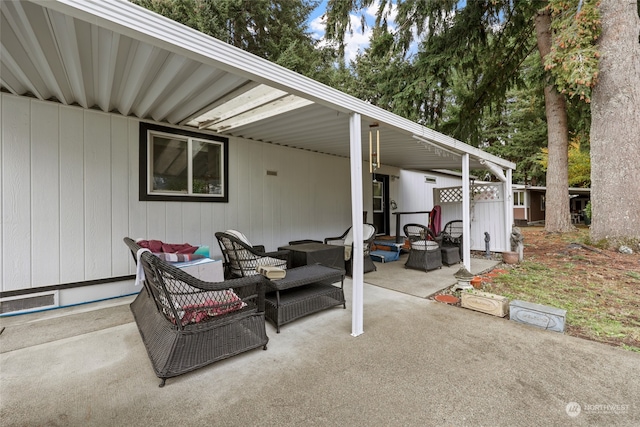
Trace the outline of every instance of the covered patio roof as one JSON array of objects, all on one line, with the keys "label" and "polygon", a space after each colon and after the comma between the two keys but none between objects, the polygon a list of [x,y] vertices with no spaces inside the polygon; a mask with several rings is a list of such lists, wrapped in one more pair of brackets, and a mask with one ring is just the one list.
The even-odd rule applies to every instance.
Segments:
[{"label": "covered patio roof", "polygon": [[349,114],[356,113],[362,117],[361,133],[363,158],[368,158],[368,133],[370,125],[379,124],[382,163],[404,169],[419,170],[461,168],[461,154],[469,153],[470,168],[483,168],[479,160],[484,159],[506,168],[515,168],[514,164],[393,114],[123,0],[32,0],[17,2],[2,2],[1,41],[2,46],[0,83],[2,90],[21,95],[120,114],[172,125],[180,125],[227,135],[349,158]]},{"label": "covered patio roof", "polygon": [[[511,170],[515,168],[514,164],[291,71],[123,0],[26,0],[18,2],[1,1],[0,89],[21,96],[28,96],[171,125],[184,126],[232,137],[236,137],[348,158],[351,168],[352,219],[354,234],[354,256],[353,336],[362,333],[362,241],[362,160],[369,157],[369,126],[379,128],[381,145],[378,159],[381,164],[411,170],[462,169],[463,221],[469,231],[469,168],[486,168],[501,174],[506,169],[506,194],[510,194]],[[469,268],[469,242],[464,240],[465,265]],[[505,200],[505,218],[509,218],[509,207]],[[511,227],[507,219],[505,228]]]}]

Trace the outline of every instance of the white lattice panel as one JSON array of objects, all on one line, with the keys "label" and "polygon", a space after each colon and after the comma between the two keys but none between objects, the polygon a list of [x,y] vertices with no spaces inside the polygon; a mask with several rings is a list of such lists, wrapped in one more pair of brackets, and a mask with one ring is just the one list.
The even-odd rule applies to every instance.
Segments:
[{"label": "white lattice panel", "polygon": [[445,188],[439,189],[439,204],[454,203],[462,203],[462,187],[457,187],[455,188]]},{"label": "white lattice panel", "polygon": [[502,200],[502,185],[483,184],[481,185],[474,185],[472,188],[473,199],[477,202],[482,201],[498,201]]},{"label": "white lattice panel", "polygon": [[[490,251],[499,251],[509,250],[504,247],[505,237],[505,231],[502,226],[504,219],[504,192],[502,183],[484,183],[471,186],[470,190],[473,195],[470,205],[470,214],[471,226],[469,242],[472,250],[483,251],[485,247],[485,232],[490,233]],[[442,225],[449,221],[462,219],[462,187],[448,187],[435,189],[435,202],[442,206]]]}]

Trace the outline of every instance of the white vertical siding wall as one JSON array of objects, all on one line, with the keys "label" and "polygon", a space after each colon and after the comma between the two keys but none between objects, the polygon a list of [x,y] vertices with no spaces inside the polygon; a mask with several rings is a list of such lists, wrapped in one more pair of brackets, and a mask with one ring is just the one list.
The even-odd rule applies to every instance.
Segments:
[{"label": "white vertical siding wall", "polygon": [[[461,188],[461,177],[452,176],[434,172],[422,172],[401,170],[398,191],[398,211],[405,212],[431,210],[434,205],[441,204],[441,222],[442,228],[449,220],[462,220],[462,203],[440,203],[436,189],[445,188]],[[505,251],[504,210],[503,202],[504,186],[499,183],[494,183],[500,187],[500,199],[495,201],[479,200],[471,203],[470,215],[471,225],[471,250],[485,251],[484,231],[490,232],[490,250],[497,252]],[[404,224],[416,222],[427,225],[429,219],[424,215],[402,215],[401,220],[401,231]],[[436,177],[436,184],[431,184],[425,182],[425,176]],[[395,231],[395,222],[391,226]],[[391,221],[395,221],[394,216]]]},{"label": "white vertical siding wall", "polygon": [[31,266],[32,262],[31,221],[31,143],[24,143],[25,139],[30,140],[30,112],[31,102],[27,99],[2,95],[2,115],[1,119],[2,127],[2,168],[2,220],[1,224],[2,232],[2,253],[0,253],[3,290],[27,288],[32,286]]},{"label": "white vertical siding wall", "polygon": [[[351,224],[350,175],[348,159],[234,138],[229,140],[229,203],[155,202],[138,202],[138,120],[111,114],[2,94],[0,100],[0,215],[0,290],[7,291],[108,278],[134,274],[133,261],[122,240],[124,236],[150,238],[173,242],[209,245],[213,256],[221,256],[213,233],[231,228],[242,230],[254,244],[263,244],[271,251],[291,240],[307,238],[320,239],[341,234]],[[92,286],[86,300],[108,297]],[[366,206],[371,204],[370,190],[364,201]],[[132,291],[126,286],[120,285],[121,292]],[[267,176],[267,170],[277,172],[277,176]]]},{"label": "white vertical siding wall", "polygon": [[31,281],[34,286],[48,285],[47,278],[52,276],[59,277],[60,271],[60,233],[50,225],[60,222],[60,203],[59,196],[60,190],[59,167],[60,160],[59,153],[59,128],[58,109],[54,104],[38,102],[32,102],[31,107],[30,134],[31,145],[30,153],[31,211]]},{"label": "white vertical siding wall", "polygon": [[[453,176],[428,172],[423,172],[400,170],[398,205],[398,211],[402,212],[423,211],[430,211],[436,203],[434,201],[434,189],[438,188],[460,186],[461,178]],[[420,223],[426,225],[428,224],[428,217],[425,213],[424,215],[405,215],[401,216],[401,232],[404,225],[408,223]],[[452,219],[460,219],[459,213],[449,213],[442,209],[442,227],[448,221]],[[436,184],[424,182],[427,176],[436,178]],[[395,230],[395,222],[392,223],[392,229]],[[395,221],[395,215],[391,220]]]},{"label": "white vertical siding wall", "polygon": [[60,125],[59,129],[60,155],[60,181],[61,185],[59,198],[65,202],[60,204],[60,218],[65,219],[59,223],[60,235],[60,246],[58,250],[61,254],[60,261],[60,283],[71,283],[85,280],[84,253],[85,227],[78,224],[84,224],[85,211],[84,206],[84,135],[83,126],[77,126],[83,119],[83,110],[72,107],[59,106],[59,113]]},{"label": "white vertical siding wall", "polygon": [[[485,237],[484,233],[488,232],[490,236],[490,250],[493,252],[502,252],[506,250],[504,244],[505,229],[504,224],[504,205],[502,199],[498,201],[477,201],[472,209],[471,224],[471,250],[485,251]],[[503,187],[503,183],[495,183],[501,187]]]},{"label": "white vertical siding wall", "polygon": [[[478,251],[485,251],[485,232],[490,233],[490,250],[493,252],[502,252],[506,250],[505,247],[504,206],[503,202],[504,192],[504,183],[491,183],[499,188],[498,199],[494,200],[472,200],[470,204],[470,213],[471,233],[470,240],[471,250]],[[441,204],[442,212],[442,224],[443,228],[448,221],[462,219],[462,203],[458,202],[440,202],[436,194],[436,202]]]}]

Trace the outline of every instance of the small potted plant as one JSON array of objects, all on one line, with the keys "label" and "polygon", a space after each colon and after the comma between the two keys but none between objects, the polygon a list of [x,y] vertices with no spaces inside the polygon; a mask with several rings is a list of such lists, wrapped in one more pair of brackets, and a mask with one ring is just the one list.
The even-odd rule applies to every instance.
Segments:
[{"label": "small potted plant", "polygon": [[481,289],[482,287],[482,278],[478,276],[474,276],[471,280],[470,282],[474,289]]}]

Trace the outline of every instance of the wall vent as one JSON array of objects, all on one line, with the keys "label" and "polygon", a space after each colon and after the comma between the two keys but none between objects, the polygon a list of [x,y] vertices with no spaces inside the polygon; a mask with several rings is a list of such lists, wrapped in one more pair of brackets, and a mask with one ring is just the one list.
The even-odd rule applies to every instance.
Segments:
[{"label": "wall vent", "polygon": [[59,306],[58,301],[58,291],[52,291],[50,292],[43,292],[4,298],[0,299],[0,314],[18,314],[24,312],[28,312],[37,309],[54,308]]},{"label": "wall vent", "polygon": [[425,183],[430,184],[436,184],[437,182],[437,178],[432,176],[424,176],[425,182]]},{"label": "wall vent", "polygon": [[277,176],[278,174],[278,172],[277,171],[273,171],[267,170],[266,173],[267,176]]}]

